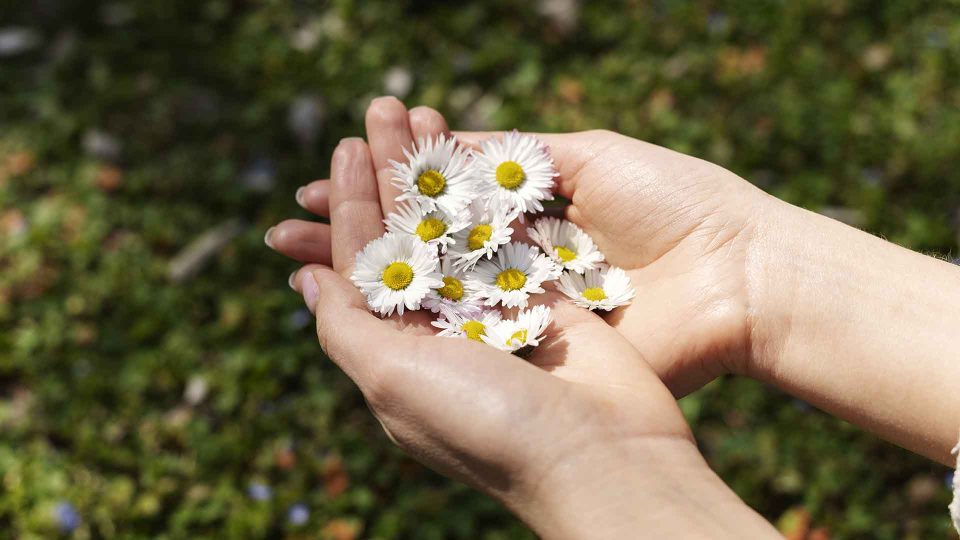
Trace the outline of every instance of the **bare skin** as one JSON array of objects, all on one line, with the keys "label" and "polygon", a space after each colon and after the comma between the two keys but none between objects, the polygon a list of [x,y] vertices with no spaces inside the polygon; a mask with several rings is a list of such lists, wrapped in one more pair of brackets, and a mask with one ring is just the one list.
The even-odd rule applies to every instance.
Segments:
[{"label": "bare skin", "polygon": [[[267,232],[269,246],[309,265],[290,278],[317,315],[318,335],[328,354],[355,380],[392,437],[419,460],[496,496],[546,538],[635,537],[639,529],[654,537],[762,537],[776,533],[745,506],[707,469],[673,400],[728,372],[757,377],[906,447],[946,463],[956,438],[960,400],[952,391],[960,381],[954,343],[960,318],[960,271],[946,263],[917,254],[774,199],[728,171],[704,161],[607,131],[543,135],[561,172],[556,193],[572,201],[565,216],[587,230],[611,263],[628,270],[639,294],[632,304],[603,318],[568,305],[554,294],[542,298],[555,309],[554,339],[538,349],[529,364],[475,343],[433,339],[424,313],[382,322],[364,309],[362,297],[347,281],[355,252],[383,232],[382,218],[394,205],[386,164],[416,137],[447,131],[446,123],[436,111],[421,107],[409,111],[393,98],[374,100],[367,114],[367,141],[346,139],[334,153],[330,180],[317,180],[298,191],[297,202],[317,215],[330,217],[331,225],[288,220]],[[464,143],[473,144],[495,133],[456,133]],[[690,520],[657,519],[679,511]]]}]

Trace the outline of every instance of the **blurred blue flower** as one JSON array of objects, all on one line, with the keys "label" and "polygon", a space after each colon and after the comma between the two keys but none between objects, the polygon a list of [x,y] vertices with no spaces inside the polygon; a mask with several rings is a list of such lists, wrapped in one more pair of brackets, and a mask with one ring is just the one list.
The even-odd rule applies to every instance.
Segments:
[{"label": "blurred blue flower", "polygon": [[251,499],[258,501],[266,501],[272,499],[272,491],[269,486],[258,482],[251,482],[248,487],[247,492]]},{"label": "blurred blue flower", "polygon": [[65,501],[61,501],[56,506],[54,510],[54,516],[62,532],[66,533],[70,533],[80,526],[82,520],[79,514],[71,503]]},{"label": "blurred blue flower", "polygon": [[729,17],[723,12],[714,10],[708,15],[707,26],[708,31],[712,34],[724,34],[729,28]]},{"label": "blurred blue flower", "polygon": [[310,514],[309,510],[305,504],[299,502],[292,505],[288,510],[287,518],[289,523],[293,525],[298,526],[305,524],[309,519]]},{"label": "blurred blue flower", "polygon": [[273,160],[264,156],[255,159],[245,170],[242,174],[241,179],[244,186],[248,189],[255,192],[267,192],[271,190],[275,183],[277,172],[277,165]]},{"label": "blurred blue flower", "polygon": [[947,33],[940,29],[937,29],[927,32],[926,41],[927,46],[934,48],[946,48],[949,44],[949,37]]},{"label": "blurred blue flower", "polygon": [[862,169],[862,174],[867,183],[876,186],[883,185],[886,176],[883,168],[879,167],[866,167]]},{"label": "blurred blue flower", "polygon": [[122,26],[132,21],[136,17],[136,13],[133,7],[119,2],[107,4],[101,7],[101,19],[105,25],[117,27]]},{"label": "blurred blue flower", "polygon": [[289,128],[304,147],[308,147],[314,144],[318,134],[322,127],[324,112],[323,102],[320,96],[308,93],[297,98],[289,105],[287,123]]},{"label": "blurred blue flower", "polygon": [[89,129],[84,133],[81,143],[83,150],[90,155],[104,161],[116,161],[120,158],[122,151],[122,144],[120,140],[112,134],[96,129]]},{"label": "blurred blue flower", "polygon": [[290,314],[288,322],[292,328],[299,330],[308,326],[313,322],[314,318],[310,311],[304,308],[302,308]]},{"label": "blurred blue flower", "polygon": [[793,406],[798,410],[802,412],[809,412],[812,408],[809,403],[799,399],[793,399],[792,402]]},{"label": "blurred blue flower", "polygon": [[0,57],[11,56],[27,51],[36,47],[41,44],[42,40],[40,33],[34,29],[21,27],[5,27],[0,29]]},{"label": "blurred blue flower", "polygon": [[944,482],[947,488],[952,490],[953,486],[954,474],[955,474],[952,470],[944,475]]}]

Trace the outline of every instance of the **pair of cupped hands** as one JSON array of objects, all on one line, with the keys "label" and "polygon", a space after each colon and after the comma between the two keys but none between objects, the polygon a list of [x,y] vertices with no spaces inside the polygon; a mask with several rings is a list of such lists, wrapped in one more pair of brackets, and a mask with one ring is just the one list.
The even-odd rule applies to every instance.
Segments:
[{"label": "pair of cupped hands", "polygon": [[[269,230],[265,241],[275,250],[306,264],[289,279],[315,316],[318,339],[329,357],[356,383],[392,441],[421,462],[496,497],[544,537],[633,537],[639,527],[668,534],[675,518],[701,524],[718,536],[717,524],[737,515],[764,533],[774,534],[709,471],[675,400],[723,373],[748,372],[753,354],[749,260],[758,217],[771,199],[739,177],[711,163],[608,131],[536,135],[548,145],[559,173],[555,194],[570,201],[564,216],[588,232],[609,263],[626,269],[638,294],[630,305],[600,315],[576,306],[554,291],[532,299],[553,309],[553,321],[546,340],[525,360],[471,340],[436,338],[430,313],[422,311],[381,319],[367,310],[364,296],[350,282],[356,252],[384,233],[383,219],[396,207],[389,160],[403,160],[402,148],[410,148],[417,139],[451,132],[441,114],[427,107],[406,108],[397,98],[375,98],[366,112],[366,138],[342,139],[333,153],[329,179],[314,181],[297,192],[298,203],[312,213],[329,219],[329,224],[288,219]],[[462,144],[472,146],[498,133],[453,132]]]}]

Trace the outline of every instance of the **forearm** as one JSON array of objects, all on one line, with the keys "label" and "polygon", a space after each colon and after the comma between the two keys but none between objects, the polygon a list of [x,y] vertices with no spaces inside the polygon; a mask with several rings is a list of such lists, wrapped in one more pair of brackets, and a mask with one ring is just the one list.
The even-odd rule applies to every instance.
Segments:
[{"label": "forearm", "polygon": [[655,438],[626,445],[608,445],[597,453],[583,455],[581,460],[566,464],[541,485],[532,501],[510,504],[543,539],[554,540],[589,538],[624,539],[649,538],[780,538],[774,528],[739,499],[709,468],[692,442],[666,438]]},{"label": "forearm", "polygon": [[949,451],[956,442],[960,423],[960,270],[950,264],[908,250],[819,215],[779,202],[770,204],[759,225],[748,265],[752,326],[753,375],[834,414],[902,446],[945,463],[951,462]]}]

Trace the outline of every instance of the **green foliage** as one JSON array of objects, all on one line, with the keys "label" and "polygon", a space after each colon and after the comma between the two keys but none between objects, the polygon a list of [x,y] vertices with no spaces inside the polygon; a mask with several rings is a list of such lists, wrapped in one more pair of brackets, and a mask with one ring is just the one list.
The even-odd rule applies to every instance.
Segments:
[{"label": "green foliage", "polygon": [[[370,98],[413,81],[406,103],[437,106],[456,127],[544,130],[613,129],[718,162],[780,197],[815,210],[842,208],[863,227],[913,248],[945,253],[956,248],[960,115],[955,81],[960,77],[960,22],[955,3],[836,1],[753,2],[619,1],[581,2],[574,21],[543,13],[532,2],[278,1],[49,2],[9,2],[0,8],[0,20],[37,31],[40,44],[0,60],[0,538],[41,538],[59,534],[57,503],[69,501],[81,516],[77,538],[531,538],[523,526],[487,498],[429,473],[391,448],[352,385],[320,354],[299,300],[283,283],[293,264],[267,251],[260,240],[267,226],[288,216],[307,217],[292,201],[296,186],[326,174],[329,152],[340,137],[362,132],[362,113]],[[927,538],[947,535],[945,471],[749,380],[724,379],[681,402],[712,464],[746,501],[786,528],[808,519],[838,538]],[[243,231],[212,256],[195,277],[171,282],[168,264],[201,232],[238,217]],[[310,510],[306,525],[289,523],[288,507],[300,501]],[[251,483],[270,486],[270,500],[257,500],[247,492]],[[301,105],[299,130],[288,127],[293,103]]]}]

